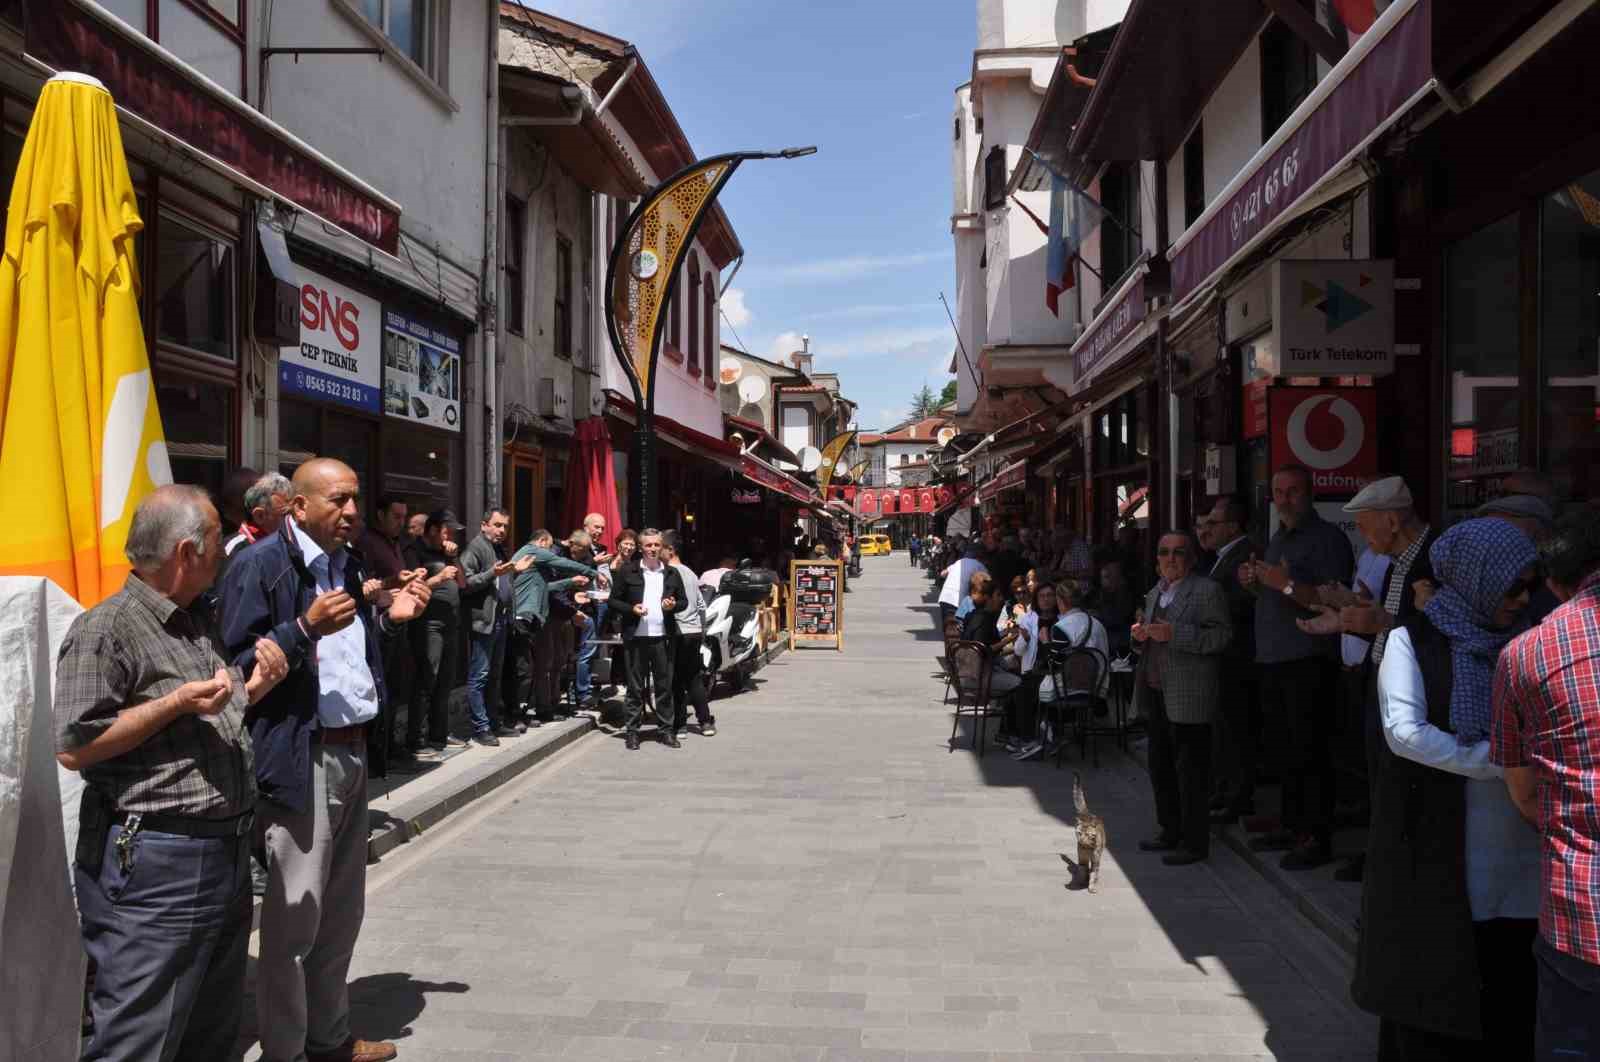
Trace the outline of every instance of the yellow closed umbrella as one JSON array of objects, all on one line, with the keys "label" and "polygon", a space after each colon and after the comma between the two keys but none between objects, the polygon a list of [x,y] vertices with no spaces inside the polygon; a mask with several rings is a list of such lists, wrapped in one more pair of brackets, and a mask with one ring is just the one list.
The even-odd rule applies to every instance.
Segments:
[{"label": "yellow closed umbrella", "polygon": [[38,100],[11,191],[0,271],[0,575],[36,574],[53,579],[87,608],[120,589],[129,569],[123,550],[133,510],[151,490],[172,480],[142,328],[134,237],[143,228],[122,145],[114,102],[102,84],[86,75],[62,73],[46,83]]}]

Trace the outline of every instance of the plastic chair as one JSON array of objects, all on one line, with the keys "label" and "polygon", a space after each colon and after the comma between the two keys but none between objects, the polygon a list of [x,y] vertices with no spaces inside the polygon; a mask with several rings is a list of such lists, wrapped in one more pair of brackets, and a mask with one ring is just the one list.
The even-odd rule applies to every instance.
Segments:
[{"label": "plastic chair", "polygon": [[986,721],[993,713],[990,703],[990,690],[993,662],[989,648],[982,643],[973,641],[958,641],[950,651],[951,670],[954,678],[953,685],[957,696],[949,745],[951,752],[956,748],[960,719],[964,713],[971,715],[974,721],[973,734],[973,749],[983,756]]},{"label": "plastic chair", "polygon": [[1109,666],[1106,656],[1094,647],[1050,644],[1047,667],[1056,690],[1056,697],[1049,703],[1057,722],[1056,743],[1056,766],[1060,768],[1066,741],[1061,731],[1066,727],[1069,712],[1078,731],[1080,758],[1088,751],[1092,753],[1094,766],[1099,766],[1097,744],[1089,748],[1092,738],[1098,736],[1098,730],[1091,724],[1091,718],[1097,706],[1104,706],[1103,685]]}]

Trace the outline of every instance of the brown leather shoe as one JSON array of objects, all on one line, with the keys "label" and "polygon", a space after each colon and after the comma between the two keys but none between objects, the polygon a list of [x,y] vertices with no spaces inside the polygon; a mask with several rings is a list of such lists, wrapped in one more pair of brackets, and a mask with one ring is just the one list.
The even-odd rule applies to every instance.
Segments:
[{"label": "brown leather shoe", "polygon": [[351,1038],[339,1047],[328,1051],[307,1050],[307,1062],[386,1062],[397,1057],[398,1052],[396,1046],[389,1042],[374,1042]]}]

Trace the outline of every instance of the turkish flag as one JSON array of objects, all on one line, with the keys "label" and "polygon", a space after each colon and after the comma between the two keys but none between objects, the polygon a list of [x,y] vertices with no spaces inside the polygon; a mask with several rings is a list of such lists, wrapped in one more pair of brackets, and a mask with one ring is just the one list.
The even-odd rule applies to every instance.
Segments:
[{"label": "turkish flag", "polygon": [[883,491],[880,500],[881,510],[884,515],[896,514],[899,510],[899,493],[891,489]]},{"label": "turkish flag", "polygon": [[915,491],[907,489],[900,492],[899,500],[900,512],[905,513],[913,513],[917,512],[917,496]]},{"label": "turkish flag", "polygon": [[935,510],[935,492],[928,489],[920,491],[919,500],[919,508],[921,512],[932,514]]},{"label": "turkish flag", "polygon": [[843,496],[847,504],[853,504],[859,492],[857,487],[853,486],[847,486],[843,488]]},{"label": "turkish flag", "polygon": [[858,510],[864,514],[877,514],[879,510],[879,496],[877,492],[872,490],[863,490],[858,496]]},{"label": "turkish flag", "polygon": [[948,487],[939,487],[936,492],[936,500],[937,508],[941,509],[950,504],[953,499],[953,495],[951,491]]}]

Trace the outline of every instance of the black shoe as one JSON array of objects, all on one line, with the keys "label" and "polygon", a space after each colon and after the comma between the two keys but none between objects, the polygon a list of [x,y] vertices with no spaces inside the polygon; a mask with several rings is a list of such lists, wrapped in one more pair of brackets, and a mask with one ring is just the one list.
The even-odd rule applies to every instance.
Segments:
[{"label": "black shoe", "polygon": [[493,733],[485,732],[483,733],[475,734],[472,739],[476,744],[486,747],[498,747],[500,743],[497,737]]},{"label": "black shoe", "polygon": [[1365,854],[1351,857],[1334,872],[1333,876],[1336,881],[1351,883],[1361,883],[1364,877]]},{"label": "black shoe", "polygon": [[662,735],[660,739],[661,743],[670,748],[679,749],[683,746],[675,732],[670,732]]},{"label": "black shoe", "polygon": [[1298,839],[1295,835],[1287,831],[1280,830],[1270,832],[1251,838],[1248,843],[1250,850],[1257,852],[1289,851],[1296,846]]},{"label": "black shoe", "polygon": [[1178,839],[1163,835],[1159,835],[1153,838],[1138,842],[1139,851],[1150,852],[1171,852],[1180,848]]},{"label": "black shoe", "polygon": [[1209,818],[1210,823],[1214,825],[1231,825],[1237,823],[1241,816],[1239,811],[1224,807],[1211,811]]},{"label": "black shoe", "polygon": [[493,735],[497,737],[513,737],[525,732],[525,728],[521,730],[511,726],[500,725],[494,728]]},{"label": "black shoe", "polygon": [[640,747],[640,742],[639,735],[635,732],[628,732],[625,739],[626,747],[629,751],[637,751]]},{"label": "black shoe", "polygon": [[1184,866],[1202,862],[1206,859],[1206,856],[1185,848],[1180,848],[1163,856],[1162,861],[1165,866]]},{"label": "black shoe", "polygon": [[1307,837],[1303,839],[1280,860],[1280,867],[1285,870],[1296,871],[1313,869],[1333,861],[1330,841]]}]

